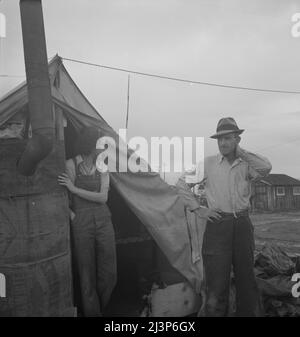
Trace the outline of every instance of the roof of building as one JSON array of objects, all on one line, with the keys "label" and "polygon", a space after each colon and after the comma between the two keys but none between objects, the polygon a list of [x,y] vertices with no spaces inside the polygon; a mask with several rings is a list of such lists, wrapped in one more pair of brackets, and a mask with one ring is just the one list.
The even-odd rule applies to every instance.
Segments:
[{"label": "roof of building", "polygon": [[286,185],[293,186],[300,186],[300,180],[296,179],[285,174],[269,174],[268,176],[260,180],[260,182],[266,183],[272,185],[281,185],[288,186]]}]

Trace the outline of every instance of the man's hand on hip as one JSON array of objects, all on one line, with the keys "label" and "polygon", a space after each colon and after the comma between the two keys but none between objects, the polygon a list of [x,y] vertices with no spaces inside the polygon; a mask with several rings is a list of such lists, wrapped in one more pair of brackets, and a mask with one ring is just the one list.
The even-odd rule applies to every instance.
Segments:
[{"label": "man's hand on hip", "polygon": [[221,213],[220,215],[221,210],[217,209],[201,208],[201,212],[197,212],[197,215],[202,218],[206,218],[204,219],[212,221],[214,220],[218,220],[222,218]]}]

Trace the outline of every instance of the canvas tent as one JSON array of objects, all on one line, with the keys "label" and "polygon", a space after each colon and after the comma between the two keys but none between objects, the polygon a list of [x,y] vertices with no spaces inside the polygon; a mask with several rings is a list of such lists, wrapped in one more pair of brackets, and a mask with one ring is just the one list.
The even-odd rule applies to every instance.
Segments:
[{"label": "canvas tent", "polygon": [[[199,292],[202,276],[202,270],[197,261],[193,261],[193,253],[191,247],[191,239],[192,235],[186,215],[184,202],[176,189],[170,186],[161,179],[157,172],[141,173],[125,172],[127,173],[111,173],[111,181],[112,189],[116,191],[119,199],[123,201],[129,212],[134,215],[152,237],[171,265],[176,270]],[[72,138],[82,126],[95,126],[101,130],[104,135],[109,136],[116,140],[117,145],[119,142],[118,135],[100,115],[85,97],[67,72],[59,56],[55,56],[49,63],[49,71],[53,102],[55,109],[59,109],[66,119],[70,127],[65,136],[66,149],[70,146],[66,151],[66,157],[72,157]],[[2,125],[19,111],[25,110],[28,103],[26,83],[23,83],[0,100],[0,126]],[[127,158],[130,152],[118,148],[119,151],[123,151],[122,156]],[[126,226],[126,220],[123,225]]]}]

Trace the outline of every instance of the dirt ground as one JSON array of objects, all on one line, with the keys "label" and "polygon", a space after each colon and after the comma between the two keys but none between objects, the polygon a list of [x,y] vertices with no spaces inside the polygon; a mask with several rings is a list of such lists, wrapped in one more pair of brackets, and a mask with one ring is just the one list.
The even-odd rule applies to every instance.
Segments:
[{"label": "dirt ground", "polygon": [[250,216],[252,220],[255,230],[255,235],[256,247],[258,250],[264,244],[268,242],[273,242],[281,246],[288,253],[293,255],[295,254],[300,255],[300,210],[298,211],[289,212],[267,213],[252,213]]}]

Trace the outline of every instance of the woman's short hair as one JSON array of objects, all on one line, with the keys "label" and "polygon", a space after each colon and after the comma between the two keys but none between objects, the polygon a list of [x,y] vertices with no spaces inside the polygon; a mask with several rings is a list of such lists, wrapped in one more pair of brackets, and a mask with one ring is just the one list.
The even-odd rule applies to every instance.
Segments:
[{"label": "woman's short hair", "polygon": [[83,127],[80,131],[79,135],[75,143],[75,151],[77,154],[84,155],[89,155],[96,147],[97,140],[100,138],[100,132],[97,128],[93,127]]}]

